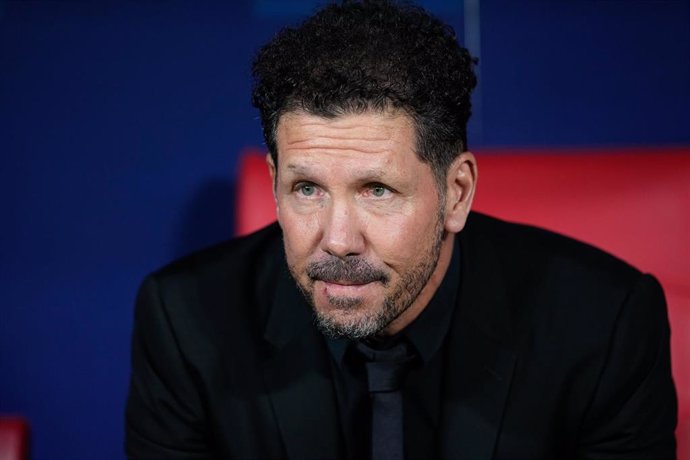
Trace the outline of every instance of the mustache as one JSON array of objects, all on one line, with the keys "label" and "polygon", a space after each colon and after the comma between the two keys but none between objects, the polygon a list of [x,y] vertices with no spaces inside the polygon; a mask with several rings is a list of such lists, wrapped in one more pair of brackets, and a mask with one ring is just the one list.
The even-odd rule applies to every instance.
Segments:
[{"label": "mustache", "polygon": [[362,258],[356,257],[349,257],[343,258],[331,257],[324,260],[311,263],[307,265],[306,270],[307,275],[313,280],[320,280],[328,282],[345,282],[353,284],[364,284],[374,282],[380,282],[386,285],[389,281],[389,277],[386,272],[374,266]]}]

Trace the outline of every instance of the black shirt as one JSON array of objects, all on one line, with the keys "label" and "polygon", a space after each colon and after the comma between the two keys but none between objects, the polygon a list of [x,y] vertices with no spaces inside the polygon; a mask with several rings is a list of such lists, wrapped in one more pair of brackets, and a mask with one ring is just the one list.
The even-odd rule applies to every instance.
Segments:
[{"label": "black shirt", "polygon": [[[444,353],[444,344],[458,296],[460,271],[459,245],[456,244],[445,277],[428,305],[415,320],[402,331],[385,341],[407,340],[419,356],[402,386],[403,403],[404,454],[406,459],[428,459],[437,456],[438,427],[441,413],[440,401],[442,392]],[[328,344],[332,357],[332,369],[343,437],[346,448],[345,459],[360,460],[370,457],[371,407],[363,364],[355,355],[352,342],[347,339],[329,339]]]}]

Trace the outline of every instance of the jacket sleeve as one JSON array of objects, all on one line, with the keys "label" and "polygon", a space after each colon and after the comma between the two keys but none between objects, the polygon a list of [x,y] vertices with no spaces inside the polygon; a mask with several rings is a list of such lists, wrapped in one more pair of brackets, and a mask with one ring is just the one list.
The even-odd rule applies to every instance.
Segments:
[{"label": "jacket sleeve", "polygon": [[621,307],[609,341],[608,355],[582,429],[579,458],[594,459],[675,459],[675,440],[674,433],[677,417],[677,404],[670,363],[669,325],[663,291],[657,280],[648,275],[641,275]]},{"label": "jacket sleeve", "polygon": [[149,276],[144,280],[137,296],[132,343],[130,387],[126,407],[125,448],[127,457],[131,459],[205,459],[211,457],[206,440],[202,403],[187,364],[177,342],[171,319],[159,291],[159,285],[155,277]]}]

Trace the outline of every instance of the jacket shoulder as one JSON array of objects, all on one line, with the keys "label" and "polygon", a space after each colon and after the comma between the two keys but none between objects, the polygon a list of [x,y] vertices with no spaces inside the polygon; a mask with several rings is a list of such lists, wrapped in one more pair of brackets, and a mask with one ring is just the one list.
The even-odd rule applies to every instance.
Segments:
[{"label": "jacket shoulder", "polygon": [[591,244],[545,229],[529,225],[509,222],[478,213],[472,213],[467,225],[470,239],[483,241],[495,248],[504,265],[513,270],[512,278],[535,271],[543,275],[550,272],[572,275],[570,282],[576,284],[580,281],[601,284],[628,286],[636,281],[641,275],[640,271],[625,261]]},{"label": "jacket shoulder", "polygon": [[[233,337],[238,340],[250,341],[260,337],[272,302],[278,278],[285,266],[280,228],[276,223],[250,235],[230,240],[185,256],[164,266],[148,275],[140,287],[137,305],[137,317],[146,317],[145,313],[153,309],[160,309],[181,342],[185,342],[192,348],[199,348],[201,343],[226,341]],[[141,301],[148,296],[157,298],[157,302]]]},{"label": "jacket shoulder", "polygon": [[173,278],[183,276],[204,276],[220,272],[240,274],[255,270],[263,266],[268,262],[275,261],[281,253],[281,232],[277,222],[246,236],[236,237],[192,253],[175,260],[154,271],[152,275],[160,279]]},{"label": "jacket shoulder", "polygon": [[605,346],[611,331],[628,300],[641,284],[658,293],[655,297],[660,300],[649,308],[661,311],[658,307],[663,304],[663,294],[658,283],[652,276],[644,274],[626,262],[589,244],[543,229],[527,225],[506,222],[474,212],[461,235],[463,262],[467,264],[465,272],[477,286],[471,289],[504,297],[503,310],[494,314],[508,315],[512,324],[513,339],[518,341],[535,333],[568,341],[567,336],[573,343],[591,339],[598,346]]}]

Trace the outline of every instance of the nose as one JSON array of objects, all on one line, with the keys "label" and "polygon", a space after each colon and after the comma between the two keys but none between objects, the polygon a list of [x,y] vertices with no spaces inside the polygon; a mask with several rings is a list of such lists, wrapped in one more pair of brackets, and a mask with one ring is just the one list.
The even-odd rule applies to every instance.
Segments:
[{"label": "nose", "polygon": [[360,220],[356,211],[355,205],[344,200],[337,202],[333,202],[326,212],[323,234],[321,245],[322,250],[334,256],[341,258],[348,256],[361,254],[364,251],[365,241]]}]

